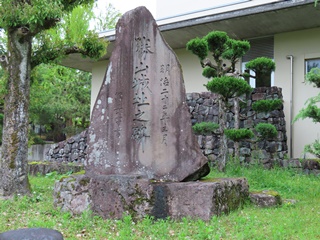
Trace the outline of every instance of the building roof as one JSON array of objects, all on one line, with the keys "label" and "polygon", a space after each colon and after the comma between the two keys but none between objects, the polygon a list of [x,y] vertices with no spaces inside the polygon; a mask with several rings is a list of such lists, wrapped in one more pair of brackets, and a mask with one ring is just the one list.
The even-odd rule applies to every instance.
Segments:
[{"label": "building roof", "polygon": [[[226,12],[173,22],[162,24],[160,20],[158,24],[164,38],[173,49],[185,48],[187,42],[192,38],[205,36],[208,32],[216,30],[227,32],[230,37],[237,39],[249,39],[270,36],[280,33],[320,27],[320,21],[316,21],[320,18],[320,6],[314,7],[314,0],[283,0],[243,9],[230,11]],[[94,61],[87,58],[83,58],[78,54],[74,54],[63,60],[62,64],[66,66],[86,71],[91,71]],[[109,59],[114,45],[115,37],[114,31],[101,33],[101,36],[110,41],[106,54],[101,60]]]}]

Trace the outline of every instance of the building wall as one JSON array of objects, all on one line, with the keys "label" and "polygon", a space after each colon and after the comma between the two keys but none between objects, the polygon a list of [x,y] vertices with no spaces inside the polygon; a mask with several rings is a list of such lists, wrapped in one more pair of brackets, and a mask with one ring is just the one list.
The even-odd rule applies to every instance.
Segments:
[{"label": "building wall", "polygon": [[[316,29],[312,29],[278,34],[274,36],[274,59],[276,63],[275,80],[274,85],[282,88],[284,103],[284,110],[287,130],[289,153],[289,157],[300,158],[304,158],[303,149],[306,144],[312,143],[315,139],[319,138],[319,124],[312,123],[311,119],[300,120],[291,125],[292,119],[290,118],[291,114],[290,107],[290,81],[291,77],[290,62],[287,56],[292,55],[294,60],[293,63],[293,94],[292,105],[293,103],[292,114],[293,117],[297,115],[300,109],[304,108],[304,104],[309,97],[316,96],[320,90],[304,83],[305,67],[305,59],[320,57],[320,49],[319,45],[320,39],[320,28]],[[197,57],[184,48],[175,50],[178,57],[181,63],[185,82],[186,92],[203,92],[207,89],[203,86],[208,80],[201,76],[202,70]],[[107,68],[108,61],[102,61],[95,64],[93,68],[92,97],[91,107],[93,106]],[[289,143],[292,138],[292,144]],[[292,127],[292,133],[290,130]]]},{"label": "building wall", "polygon": [[292,157],[297,158],[304,157],[303,152],[304,145],[311,143],[316,139],[319,138],[319,124],[312,123],[311,119],[300,120],[291,125],[293,131],[290,133],[290,82],[291,76],[290,61],[286,56],[293,55],[293,83],[292,116],[294,117],[298,114],[299,110],[303,108],[306,101],[309,97],[316,96],[320,90],[304,83],[305,69],[305,60],[309,58],[320,58],[320,49],[319,45],[320,39],[320,28],[316,29],[312,29],[278,34],[274,36],[275,46],[274,53],[276,66],[275,77],[275,85],[283,89],[284,106],[287,125],[288,143],[289,149],[290,151],[290,138],[292,138]]},{"label": "building wall", "polygon": [[95,104],[96,99],[98,94],[106,72],[108,64],[108,61],[101,61],[97,62],[93,65],[92,74],[91,96],[91,111],[92,113],[92,109]]}]

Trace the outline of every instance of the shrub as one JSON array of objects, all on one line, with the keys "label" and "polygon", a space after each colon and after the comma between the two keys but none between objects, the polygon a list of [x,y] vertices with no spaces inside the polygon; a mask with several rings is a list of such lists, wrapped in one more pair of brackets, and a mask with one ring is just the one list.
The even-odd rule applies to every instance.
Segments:
[{"label": "shrub", "polygon": [[257,112],[267,112],[279,109],[282,107],[282,100],[280,99],[276,99],[274,100],[259,100],[253,103],[252,105],[252,109]]},{"label": "shrub", "polygon": [[320,68],[313,68],[307,73],[306,77],[306,81],[309,83],[313,83],[317,88],[320,88]]},{"label": "shrub", "polygon": [[320,158],[320,140],[318,139],[319,140],[315,140],[315,142],[311,144],[306,145],[304,148],[304,152],[306,152],[310,153],[314,155],[318,158]]},{"label": "shrub", "polygon": [[224,77],[218,77],[214,78],[205,85],[208,90],[214,93],[217,93],[223,96],[225,100],[233,97],[237,97],[251,92],[252,90],[251,86],[245,81],[242,79],[234,77],[226,76],[222,76]]},{"label": "shrub", "polygon": [[192,127],[193,131],[197,134],[202,134],[202,135],[206,134],[210,134],[215,131],[215,130],[219,128],[219,124],[211,122],[200,122],[202,123],[197,123]]},{"label": "shrub", "polygon": [[211,78],[217,75],[217,71],[213,68],[209,67],[205,67],[203,70],[202,75],[207,78]]},{"label": "shrub", "polygon": [[227,137],[228,138],[232,140],[237,142],[244,139],[249,139],[254,137],[254,136],[253,132],[249,129],[248,129],[242,128],[244,129],[226,129],[224,132]]},{"label": "shrub", "polygon": [[267,123],[260,123],[256,125],[255,129],[259,134],[262,139],[271,139],[276,137],[278,133],[274,125]]}]

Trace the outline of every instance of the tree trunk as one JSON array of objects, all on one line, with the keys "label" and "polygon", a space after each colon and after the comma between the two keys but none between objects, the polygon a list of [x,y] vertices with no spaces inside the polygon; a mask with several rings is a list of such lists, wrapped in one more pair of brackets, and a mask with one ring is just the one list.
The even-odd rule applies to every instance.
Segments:
[{"label": "tree trunk", "polygon": [[[240,109],[239,104],[239,99],[238,97],[234,97],[234,127],[235,129],[239,129],[240,124],[239,123],[240,114],[239,113]],[[234,151],[235,151],[234,155],[236,159],[240,161],[239,143],[238,141],[237,141],[235,141],[234,144]]]},{"label": "tree trunk", "polygon": [[5,197],[10,197],[16,194],[20,194],[22,195],[30,193],[30,188],[27,171],[28,139],[28,113],[29,103],[30,81],[30,75],[31,69],[30,65],[31,53],[31,45],[32,37],[28,36],[26,32],[19,31],[22,29],[9,29],[8,33],[8,75],[7,94],[5,98],[4,117],[2,144],[2,157],[0,163],[0,196]]},{"label": "tree trunk", "polygon": [[227,160],[228,153],[227,140],[225,133],[224,135],[224,131],[226,128],[226,104],[220,97],[219,100],[219,123],[221,136],[220,137],[220,153],[218,159],[218,170],[221,171],[225,171],[226,164]]}]

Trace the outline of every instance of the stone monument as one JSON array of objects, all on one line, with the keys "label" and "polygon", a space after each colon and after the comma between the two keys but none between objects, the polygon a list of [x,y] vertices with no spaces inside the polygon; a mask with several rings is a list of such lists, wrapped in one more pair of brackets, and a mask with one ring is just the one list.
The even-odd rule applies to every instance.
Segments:
[{"label": "stone monument", "polygon": [[182,181],[186,179],[195,180],[207,174],[209,170],[206,159],[200,149],[197,141],[192,132],[190,117],[186,101],[186,96],[183,78],[180,64],[174,52],[164,40],[150,12],[144,6],[125,13],[117,24],[115,48],[112,53],[108,69],[99,93],[92,114],[91,123],[88,133],[88,144],[86,166],[87,175],[140,175],[151,179],[169,181]]},{"label": "stone monument", "polygon": [[242,205],[248,197],[248,185],[246,179],[217,179],[205,182],[197,181],[209,173],[207,160],[202,153],[191,127],[190,116],[186,103],[186,97],[181,67],[175,54],[164,40],[150,12],[144,7],[139,7],[124,14],[117,24],[116,33],[116,41],[107,72],[98,95],[92,114],[91,123],[87,137],[87,158],[85,162],[86,175],[74,175],[56,183],[54,193],[55,198],[54,203],[63,210],[69,210],[76,214],[88,208],[105,218],[120,218],[125,214],[129,214],[133,217],[140,218],[147,215],[162,218],[170,217],[174,218],[191,217],[209,220],[211,216],[226,213]]}]

